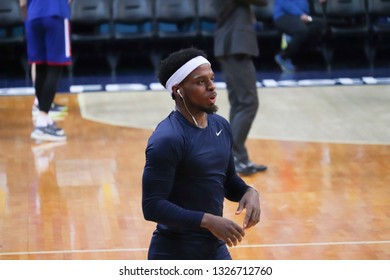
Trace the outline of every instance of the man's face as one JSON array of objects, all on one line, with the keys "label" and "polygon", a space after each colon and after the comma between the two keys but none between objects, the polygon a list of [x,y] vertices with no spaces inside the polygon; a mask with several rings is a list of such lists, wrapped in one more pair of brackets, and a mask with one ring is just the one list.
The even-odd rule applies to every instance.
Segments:
[{"label": "man's face", "polygon": [[211,68],[210,64],[203,64],[198,67],[185,78],[181,84],[183,94],[183,98],[186,98],[186,103],[189,109],[192,113],[203,112],[209,113],[213,113],[217,112],[218,108],[215,104],[217,94],[215,90],[214,77],[214,73]]}]

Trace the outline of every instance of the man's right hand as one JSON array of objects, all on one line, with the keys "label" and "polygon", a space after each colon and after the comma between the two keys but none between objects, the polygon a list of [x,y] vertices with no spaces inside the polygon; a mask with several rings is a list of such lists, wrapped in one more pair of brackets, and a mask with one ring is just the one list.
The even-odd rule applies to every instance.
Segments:
[{"label": "man's right hand", "polygon": [[226,243],[230,247],[238,245],[242,240],[245,235],[244,229],[234,222],[228,219],[210,214],[205,213],[201,222],[201,227],[207,229],[215,236]]}]

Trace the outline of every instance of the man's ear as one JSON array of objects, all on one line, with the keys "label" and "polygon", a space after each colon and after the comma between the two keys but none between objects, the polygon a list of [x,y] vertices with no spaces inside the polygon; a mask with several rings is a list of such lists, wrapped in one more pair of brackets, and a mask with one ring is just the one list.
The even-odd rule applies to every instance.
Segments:
[{"label": "man's ear", "polygon": [[182,94],[178,86],[175,86],[171,89],[173,90],[173,94],[176,95],[177,95],[181,98],[183,98]]}]

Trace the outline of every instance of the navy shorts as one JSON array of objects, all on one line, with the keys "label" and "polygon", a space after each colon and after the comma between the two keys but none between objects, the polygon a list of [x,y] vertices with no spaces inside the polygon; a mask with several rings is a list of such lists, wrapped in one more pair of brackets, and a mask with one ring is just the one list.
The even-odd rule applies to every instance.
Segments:
[{"label": "navy shorts", "polygon": [[71,45],[69,23],[69,19],[56,16],[48,17],[37,18],[26,22],[27,53],[29,63],[38,63],[36,64],[45,63],[51,65],[69,65],[71,62]]},{"label": "navy shorts", "polygon": [[148,259],[151,260],[230,260],[232,259],[225,243],[217,238],[211,238],[196,234],[192,235],[167,234],[163,234],[157,230],[153,234],[148,253]]}]

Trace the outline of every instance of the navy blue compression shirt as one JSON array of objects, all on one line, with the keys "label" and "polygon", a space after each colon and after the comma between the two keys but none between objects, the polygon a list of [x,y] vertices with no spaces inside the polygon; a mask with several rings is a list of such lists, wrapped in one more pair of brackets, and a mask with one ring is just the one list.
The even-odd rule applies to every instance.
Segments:
[{"label": "navy blue compression shirt", "polygon": [[159,124],[149,139],[146,150],[146,161],[142,181],[142,206],[145,219],[158,223],[156,232],[170,235],[201,236],[215,238],[208,230],[200,228],[201,221],[205,212],[222,217],[224,198],[237,202],[240,200],[249,187],[235,172],[232,150],[232,136],[230,126],[226,119],[216,114],[207,114],[208,126],[205,128],[199,128],[190,123],[178,111],[174,111]]}]

